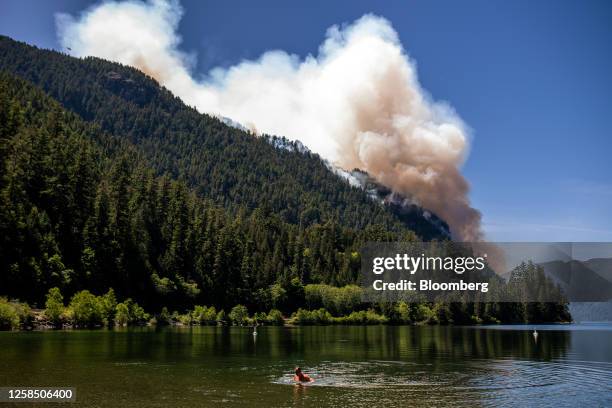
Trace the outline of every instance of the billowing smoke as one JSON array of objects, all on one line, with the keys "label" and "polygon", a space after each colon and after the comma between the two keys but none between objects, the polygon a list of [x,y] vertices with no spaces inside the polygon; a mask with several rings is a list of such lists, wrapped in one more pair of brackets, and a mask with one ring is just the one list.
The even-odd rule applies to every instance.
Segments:
[{"label": "billowing smoke", "polygon": [[469,185],[459,171],[469,149],[469,136],[465,126],[449,105],[433,102],[419,85],[414,64],[407,55],[390,23],[382,17],[366,15],[349,25],[330,27],[317,55],[303,58],[281,51],[268,51],[255,61],[245,61],[226,69],[213,69],[201,81],[192,76],[193,57],[178,50],[181,39],[176,31],[182,12],[180,3],[168,0],[103,2],[75,18],[64,14],[57,16],[58,33],[62,46],[76,56],[92,55],[134,66],[155,78],[187,103],[204,112],[228,117],[258,131],[300,140],[315,152],[346,169],[359,168],[368,172],[380,182],[409,197],[422,206],[435,212],[449,223],[454,237],[461,240],[481,240],[480,213],[471,207],[468,198]]}]

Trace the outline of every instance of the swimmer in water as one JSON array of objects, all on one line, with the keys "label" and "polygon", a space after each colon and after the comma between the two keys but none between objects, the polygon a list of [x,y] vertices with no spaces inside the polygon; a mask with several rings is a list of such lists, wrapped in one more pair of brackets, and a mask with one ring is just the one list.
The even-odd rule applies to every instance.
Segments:
[{"label": "swimmer in water", "polygon": [[303,373],[300,367],[296,367],[295,372],[293,379],[296,382],[306,383],[309,382],[314,382],[314,379],[313,379],[309,376]]}]

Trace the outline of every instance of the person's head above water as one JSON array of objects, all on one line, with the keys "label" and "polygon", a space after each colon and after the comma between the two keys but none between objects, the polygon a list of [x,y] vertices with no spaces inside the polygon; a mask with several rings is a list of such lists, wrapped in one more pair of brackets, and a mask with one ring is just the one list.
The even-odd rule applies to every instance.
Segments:
[{"label": "person's head above water", "polygon": [[296,367],[295,370],[295,374],[294,379],[295,381],[304,382],[313,382],[314,380],[309,376],[304,374],[301,369],[300,367]]}]

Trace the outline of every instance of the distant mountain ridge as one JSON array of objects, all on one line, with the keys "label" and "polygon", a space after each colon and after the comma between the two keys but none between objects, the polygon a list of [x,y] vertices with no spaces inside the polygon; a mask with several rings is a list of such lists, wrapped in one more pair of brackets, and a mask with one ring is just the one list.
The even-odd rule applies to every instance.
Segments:
[{"label": "distant mountain ridge", "polygon": [[609,282],[612,282],[612,258],[594,258],[584,262],[587,267]]},{"label": "distant mountain ridge", "polygon": [[[612,275],[612,258],[594,258],[584,261],[575,260],[565,261],[560,260],[536,263],[542,268],[546,276],[552,279],[555,284],[560,286],[562,290],[569,299],[574,302],[605,302],[612,299],[612,280],[607,278]],[[508,271],[500,276],[507,281],[510,278],[512,271]]]},{"label": "distant mountain ridge", "polygon": [[[612,259],[593,259],[586,261],[581,261],[575,260],[567,261],[554,261],[539,263],[538,265],[542,267],[546,275],[553,280],[555,284],[559,285],[562,290],[568,299],[573,302],[598,302],[612,300],[612,282],[601,275],[609,274],[612,263]],[[593,266],[594,265],[599,268],[599,273]]]}]

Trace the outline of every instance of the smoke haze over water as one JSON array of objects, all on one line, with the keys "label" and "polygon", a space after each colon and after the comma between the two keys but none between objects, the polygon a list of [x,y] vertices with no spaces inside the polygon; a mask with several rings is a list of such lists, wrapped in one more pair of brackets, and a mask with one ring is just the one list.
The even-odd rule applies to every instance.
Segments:
[{"label": "smoke haze over water", "polygon": [[383,184],[411,198],[420,205],[431,210],[448,222],[455,240],[473,241],[482,239],[479,212],[471,207],[468,196],[469,186],[459,170],[469,150],[469,136],[467,128],[449,105],[432,101],[419,85],[415,66],[400,43],[396,32],[386,19],[373,15],[365,15],[351,24],[329,28],[317,54],[303,58],[278,50],[266,52],[256,60],[243,61],[227,69],[214,69],[202,80],[195,79],[191,71],[193,57],[178,50],[181,39],[176,30],[183,11],[177,1],[152,0],[148,1],[104,2],[75,17],[63,14],[56,16],[59,39],[63,47],[75,56],[95,56],[133,66],[152,76],[186,102],[203,112],[229,117],[258,132],[280,135],[302,142],[312,150],[345,169],[359,168],[366,171]]}]

